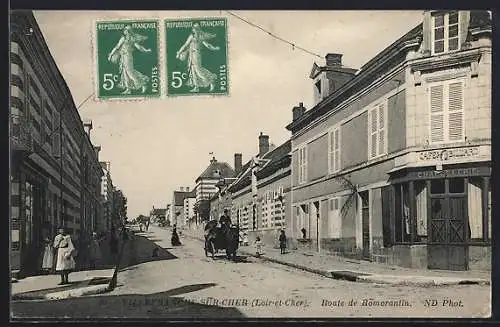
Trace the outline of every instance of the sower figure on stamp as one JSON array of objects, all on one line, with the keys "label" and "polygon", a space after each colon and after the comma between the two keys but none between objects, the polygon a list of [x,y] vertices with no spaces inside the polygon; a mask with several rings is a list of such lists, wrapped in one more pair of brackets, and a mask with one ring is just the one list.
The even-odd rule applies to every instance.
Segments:
[{"label": "sower figure on stamp", "polygon": [[124,28],[123,35],[115,46],[108,55],[108,60],[114,63],[119,63],[119,70],[120,80],[118,86],[124,90],[121,94],[131,94],[131,90],[141,90],[142,93],[145,93],[149,77],[136,70],[134,67],[133,54],[135,48],[142,52],[147,53],[151,52],[151,49],[147,49],[139,43],[146,40],[147,36],[140,35],[133,32],[130,25],[129,25]]},{"label": "sower figure on stamp", "polygon": [[75,262],[73,258],[74,253],[76,249],[75,248],[71,239],[71,236],[67,234],[64,228],[58,228],[58,235],[56,235],[54,242],[54,247],[57,251],[56,271],[61,274],[61,280],[60,285],[67,284],[69,283],[69,272],[75,268]]},{"label": "sower figure on stamp", "polygon": [[201,51],[203,46],[210,50],[215,51],[219,50],[220,48],[207,42],[207,40],[214,38],[217,35],[203,31],[198,23],[195,23],[192,28],[192,32],[182,47],[177,51],[176,58],[177,58],[183,61],[187,61],[188,71],[188,78],[187,85],[194,88],[190,92],[198,92],[200,87],[209,87],[209,91],[213,91],[215,86],[214,84],[218,76],[202,66],[202,58]]}]

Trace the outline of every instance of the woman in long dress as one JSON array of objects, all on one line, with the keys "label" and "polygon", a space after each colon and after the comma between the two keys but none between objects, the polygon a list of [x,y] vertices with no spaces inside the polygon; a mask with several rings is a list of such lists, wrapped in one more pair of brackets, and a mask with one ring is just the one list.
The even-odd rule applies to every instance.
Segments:
[{"label": "woman in long dress", "polygon": [[149,77],[143,74],[134,68],[134,63],[133,56],[134,48],[142,52],[147,53],[151,52],[151,49],[146,48],[139,43],[147,39],[147,36],[140,35],[133,32],[130,25],[129,25],[124,28],[123,35],[108,56],[108,60],[119,65],[119,70],[120,80],[118,84],[118,87],[124,90],[121,94],[131,94],[132,90],[141,90],[141,93],[145,93],[149,79]]},{"label": "woman in long dress", "polygon": [[176,58],[177,58],[183,61],[187,61],[188,71],[188,78],[187,85],[194,88],[190,92],[198,92],[200,87],[209,87],[210,93],[214,88],[214,84],[218,76],[207,69],[203,67],[201,61],[202,57],[201,52],[203,46],[210,50],[215,51],[219,50],[220,48],[209,43],[206,41],[215,37],[215,34],[202,31],[198,23],[193,25],[192,32],[182,47],[177,51]]},{"label": "woman in long dress", "polygon": [[61,279],[60,285],[67,284],[69,283],[69,274],[75,267],[75,261],[73,257],[73,254],[76,250],[71,239],[71,236],[67,234],[64,228],[59,228],[56,236],[54,240],[54,247],[57,251],[56,271],[60,273]]},{"label": "woman in long dress", "polygon": [[90,269],[94,269],[99,265],[102,258],[102,256],[100,246],[100,241],[97,236],[97,233],[93,232],[92,234],[92,238],[89,245],[90,251]]},{"label": "woman in long dress", "polygon": [[180,241],[179,236],[178,236],[176,227],[173,227],[172,235],[171,240],[172,247],[173,246],[179,246],[183,244]]},{"label": "woman in long dress", "polygon": [[44,248],[43,253],[41,267],[43,272],[47,274],[52,272],[54,267],[54,249],[52,245],[52,241],[48,235],[43,240],[44,244]]}]

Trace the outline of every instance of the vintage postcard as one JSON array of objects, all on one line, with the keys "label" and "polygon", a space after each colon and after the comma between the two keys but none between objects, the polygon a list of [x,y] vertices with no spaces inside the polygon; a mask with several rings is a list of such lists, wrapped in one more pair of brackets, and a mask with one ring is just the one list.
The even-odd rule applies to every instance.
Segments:
[{"label": "vintage postcard", "polygon": [[143,319],[217,321],[262,318],[306,318],[316,321],[332,318],[491,318],[492,190],[492,20],[490,11],[448,10],[392,11],[82,11],[14,10],[10,12],[10,224],[11,320]]},{"label": "vintage postcard", "polygon": [[227,18],[204,18],[202,19],[165,20],[165,26],[166,47],[167,91],[168,96],[205,94],[218,95],[227,95],[229,88],[228,74],[227,33]]},{"label": "vintage postcard", "polygon": [[159,25],[157,21],[130,21],[116,20],[118,21],[96,22],[96,41],[96,78],[97,97],[102,99],[117,98],[115,99],[159,97],[161,93],[159,57],[160,44],[158,43],[159,33]]}]

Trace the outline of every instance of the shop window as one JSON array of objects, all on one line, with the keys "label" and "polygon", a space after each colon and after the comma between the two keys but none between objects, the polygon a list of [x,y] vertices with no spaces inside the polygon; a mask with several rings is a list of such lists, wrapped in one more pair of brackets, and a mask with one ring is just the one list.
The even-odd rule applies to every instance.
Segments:
[{"label": "shop window", "polygon": [[431,194],[444,194],[445,192],[445,180],[443,179],[436,179],[431,181],[431,186],[430,190]]},{"label": "shop window", "polygon": [[427,237],[427,185],[426,181],[420,181],[415,183],[416,207],[416,241],[422,241],[422,239]]},{"label": "shop window", "polygon": [[409,195],[408,184],[401,184],[396,186],[395,203],[395,242],[411,242],[411,225],[410,218],[409,199]]},{"label": "shop window", "polygon": [[465,193],[465,182],[464,178],[452,178],[448,180],[449,186],[449,193]]}]

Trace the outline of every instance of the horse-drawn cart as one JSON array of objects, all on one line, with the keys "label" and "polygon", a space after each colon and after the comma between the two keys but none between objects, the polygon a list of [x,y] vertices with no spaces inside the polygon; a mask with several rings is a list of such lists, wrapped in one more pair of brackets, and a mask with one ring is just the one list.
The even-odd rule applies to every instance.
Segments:
[{"label": "horse-drawn cart", "polygon": [[226,226],[218,227],[216,221],[210,221],[205,227],[205,247],[204,245],[205,254],[207,257],[210,253],[213,259],[219,250],[225,250],[227,258],[235,260],[236,258],[236,254],[239,244],[239,227]]}]

